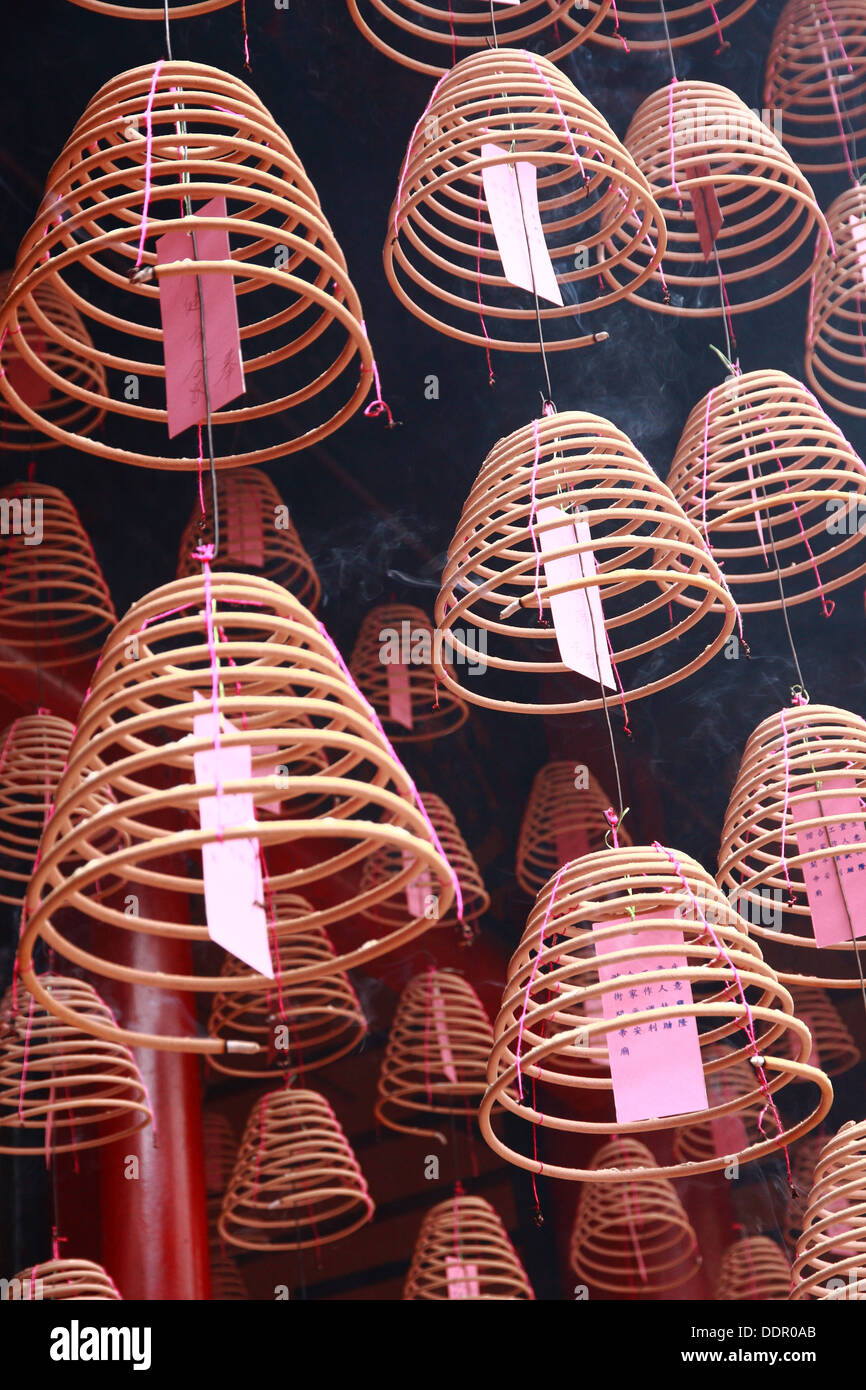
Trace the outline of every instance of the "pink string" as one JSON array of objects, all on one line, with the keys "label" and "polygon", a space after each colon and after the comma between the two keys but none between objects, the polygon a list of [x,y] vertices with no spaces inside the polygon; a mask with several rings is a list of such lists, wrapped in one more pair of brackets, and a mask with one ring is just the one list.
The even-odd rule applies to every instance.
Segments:
[{"label": "pink string", "polygon": [[561,122],[572,153],[579,166],[584,183],[588,182],[583,162],[570,129],[563,109],[556,94],[549,81],[539,68],[532,53],[527,51],[525,55],[528,59],[536,75],[553,101]]},{"label": "pink string", "polygon": [[246,5],[246,0],[241,0],[241,11],[243,35],[244,59],[244,65],[247,71],[251,71],[247,24]]},{"label": "pink string", "polygon": [[429,100],[413,129],[400,175],[395,206],[395,239],[405,215],[401,218],[402,197],[409,164],[416,138],[423,121],[429,118],[428,113],[435,100],[440,88],[450,74],[446,72],[437,82]]},{"label": "pink string", "polygon": [[198,491],[201,513],[203,517],[206,512],[203,489],[203,454],[202,431],[201,423],[197,425],[198,437]]},{"label": "pink string", "polygon": [[559,869],[554,880],[549,901],[541,926],[538,947],[526,988],[523,1006],[518,1026],[517,1044],[515,1062],[519,1098],[523,1100],[523,1084],[520,1064],[524,1026],[532,987],[544,947],[544,940],[546,928],[555,902],[557,890],[562,877],[569,864],[564,864]]},{"label": "pink string", "polygon": [[777,453],[775,444],[767,426],[759,413],[758,418],[770,443],[771,454],[782,476],[782,481],[791,502],[792,508],[798,524],[802,539],[810,559],[817,583],[823,612],[826,618],[831,617],[835,609],[835,601],[826,598],[818,564],[807,535],[796,501],[791,495],[791,490],[785,474],[784,466]]},{"label": "pink string", "polygon": [[630,53],[630,49],[625,37],[621,34],[618,11],[617,7],[616,0],[612,0],[612,4],[615,27],[615,34],[620,40],[626,53]]},{"label": "pink string", "polygon": [[433,1097],[429,1059],[429,1037],[432,1020],[433,974],[433,965],[428,968],[427,981],[427,995],[424,1024],[423,1045],[425,1085],[428,1105],[433,1106]]},{"label": "pink string", "polygon": [[[717,951],[732,971],[745,1013],[743,1028],[753,1049],[755,1068],[767,1101],[758,1118],[758,1127],[763,1135],[763,1117],[770,1109],[776,1123],[778,1135],[783,1133],[782,1121],[772,1097],[758,1046],[753,1013],[747,1001],[742,980],[734,962],[722,944],[705,915],[684,874],[680,864],[672,852],[654,840],[653,848],[664,855],[671,863],[703,925],[712,939]],[[783,1146],[789,1178],[791,1173],[787,1147]]]},{"label": "pink string", "polygon": [[450,863],[433,824],[424,806],[416,785],[408,771],[403,765],[387,736],[377,713],[358,686],[336,645],[324,625],[319,620],[317,627],[337,661],[339,667],[366,709],[393,760],[404,772],[407,777],[416,805],[427,827],[434,845],[444,862],[454,889],[458,919],[463,926],[464,901],[458,877]]},{"label": "pink string", "polygon": [[155,65],[145,112],[146,130],[146,152],[144,194],[140,238],[135,266],[136,270],[141,266],[148,227],[148,218],[151,190],[152,166],[152,113],[156,89],[160,71],[164,60],[160,59]]},{"label": "pink string", "polygon": [[710,2],[710,7],[712,14],[719,41],[719,46],[715,52],[715,57],[726,48],[730,46],[727,40],[725,40],[721,23],[719,19],[715,5]]},{"label": "pink string", "polygon": [[534,459],[531,478],[529,528],[536,559],[535,565],[534,590],[538,605],[539,620],[543,620],[543,606],[540,591],[540,579],[541,549],[536,535],[535,524],[537,509],[537,474],[540,462],[540,443],[538,425],[538,420],[533,420]]},{"label": "pink string", "polygon": [[[369,418],[376,418],[384,412],[387,416],[387,427],[391,428],[394,424],[392,412],[382,397],[380,378],[375,358],[373,356],[371,368],[362,367],[362,372],[371,370],[373,375],[376,398],[364,409],[364,415]],[[362,319],[362,328],[369,344],[365,320]]]},{"label": "pink string", "polygon": [[821,0],[821,4],[841,54],[846,63],[851,77],[855,76],[855,70],[836,26],[832,13],[828,7],[826,0]]}]

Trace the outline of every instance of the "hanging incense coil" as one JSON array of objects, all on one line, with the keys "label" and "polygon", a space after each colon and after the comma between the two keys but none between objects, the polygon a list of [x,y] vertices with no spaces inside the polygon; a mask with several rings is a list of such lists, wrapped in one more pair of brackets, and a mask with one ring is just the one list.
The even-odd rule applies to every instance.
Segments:
[{"label": "hanging incense coil", "polygon": [[17,483],[0,488],[0,512],[3,518],[4,554],[0,564],[0,669],[24,664],[47,669],[98,655],[104,636],[116,619],[109,591],[90,542],[73,505],[60,490],[35,481]]},{"label": "hanging incense coil", "polygon": [[230,1185],[224,1198],[219,1225],[220,1236],[229,1243],[247,1250],[300,1250],[329,1243],[350,1235],[373,1217],[374,1206],[358,1162],[332,1109],[324,1097],[310,1090],[285,1089],[267,1094],[258,1101],[251,1112]]},{"label": "hanging incense coil", "polygon": [[[679,80],[646,98],[632,119],[624,142],[663,213],[667,228],[667,247],[660,267],[653,267],[649,282],[644,274],[653,261],[650,249],[642,240],[630,247],[621,271],[638,277],[628,296],[654,311],[677,316],[717,318],[720,314],[718,257],[729,306],[737,313],[760,309],[781,300],[810,280],[814,265],[829,242],[827,222],[811,187],[773,132],[730,89],[710,83]],[[721,225],[713,237],[715,221]]]},{"label": "hanging incense coil", "polygon": [[[421,609],[409,605],[390,604],[376,607],[366,615],[361,625],[349,663],[353,675],[379,717],[388,736],[395,743],[418,742],[451,734],[464,723],[468,715],[467,707],[452,688],[444,690],[437,688],[434,661],[442,654],[443,636]],[[450,664],[451,654],[446,651],[444,660]],[[469,665],[478,664],[470,655]]]},{"label": "hanging incense coil", "polygon": [[[621,0],[604,18],[603,24],[591,34],[591,40],[605,46],[638,53],[666,51],[669,37],[671,47],[675,49],[698,43],[713,36],[718,40],[719,49],[729,46],[725,38],[725,30],[751,10],[757,0],[681,0]],[[574,22],[573,11],[564,17],[563,23],[569,28]]]},{"label": "hanging incense coil", "polygon": [[792,1299],[866,1299],[866,1122],[848,1121],[825,1145],[817,1162],[802,1231],[798,1241],[793,1273]]},{"label": "hanging incense coil", "polygon": [[55,1258],[29,1268],[16,1275],[12,1283],[20,1285],[20,1298],[44,1301],[94,1301],[123,1300],[111,1277],[103,1267],[89,1260],[69,1258],[65,1259]]},{"label": "hanging incense coil", "polygon": [[484,1300],[534,1300],[534,1293],[522,1264],[497,1212],[486,1200],[474,1196],[458,1195],[433,1207],[424,1218],[415,1246],[403,1293],[403,1301],[438,1301],[455,1299]]},{"label": "hanging incense coil", "polygon": [[[286,588],[309,609],[315,612],[321,597],[321,585],[312,560],[306,551],[277,490],[267,475],[255,467],[218,476],[217,491],[220,526],[220,549],[212,565],[214,569],[261,574]],[[213,543],[213,518],[210,510],[203,516],[197,502],[180,542],[177,577],[182,578],[199,571],[201,565],[192,556],[200,545]]]},{"label": "hanging incense coil", "polygon": [[[256,1055],[222,1053],[209,1058],[215,1071],[233,1076],[276,1077],[293,1067],[304,1073],[330,1064],[354,1050],[368,1030],[365,1015],[347,974],[340,972],[299,985],[283,986],[293,973],[330,963],[337,955],[325,929],[311,927],[275,941],[270,949],[276,977],[261,987],[252,986],[244,993],[218,994],[212,1006],[208,1030],[215,1037],[252,1039],[262,1048]],[[248,975],[248,966],[227,954],[222,975],[227,979]],[[300,916],[308,916],[313,909],[301,899]]]},{"label": "hanging incense coil", "polygon": [[[347,0],[350,15],[361,32],[380,52],[404,66],[436,77],[445,74],[469,50],[485,50],[493,37],[490,0],[362,0]],[[573,19],[575,0],[517,0],[506,8],[500,5],[495,16],[496,46],[519,45],[543,35],[553,46],[546,56],[553,62],[572,51],[593,33],[611,6],[611,0],[587,0],[579,22]],[[564,35],[558,26],[566,20],[568,32]]]},{"label": "hanging incense coil", "polygon": [[[783,1148],[819,1124],[832,1103],[832,1087],[826,1076],[806,1062],[812,1046],[807,1027],[793,1015],[793,1002],[749,935],[747,926],[695,860],[655,845],[605,850],[566,865],[539,893],[521,942],[511,961],[488,1067],[488,1088],[478,1113],[484,1139],[501,1158],[521,1168],[550,1177],[597,1182],[622,1182],[626,1175],[612,1167],[547,1162],[543,1139],[549,1129],[568,1134],[621,1135],[680,1129],[748,1111],[759,1097],[769,1109],[762,1134],[736,1155],[741,1165]],[[756,1057],[752,1093],[688,1113],[634,1121],[580,1117],[580,1091],[612,1095],[611,1073],[584,1075],[583,1057],[601,1042],[623,1048],[617,998],[621,974],[631,974],[631,991],[664,985],[665,997],[642,1012],[627,1011],[630,1028],[672,1025],[693,1016],[705,1028],[698,1034],[704,1078]],[[809,1078],[821,1091],[811,1115],[781,1129],[773,1096],[790,1081]],[[724,1169],[733,1155],[710,1155],[698,1162],[677,1161],[652,1171],[665,1178]],[[508,1129],[508,1141],[499,1138],[490,1120],[497,1107],[522,1120]],[[776,1044],[787,1029],[798,1035],[798,1060],[788,1060]],[[683,945],[662,945],[651,937],[670,932],[682,933]],[[685,997],[679,1005],[668,1001],[676,981]],[[592,1000],[601,997],[602,1014],[591,1012]],[[532,1094],[535,1081],[542,1083],[537,1104]],[[729,1043],[721,1057],[715,1047]]]},{"label": "hanging incense coil", "polygon": [[249,1297],[246,1287],[236,1263],[226,1255],[218,1244],[210,1248],[211,1301],[246,1301]]},{"label": "hanging incense coil", "polygon": [[220,1111],[206,1110],[203,1116],[204,1142],[204,1166],[206,1191],[210,1196],[223,1193],[233,1170],[237,1147],[228,1119]]},{"label": "hanging incense coil", "polygon": [[[417,907],[432,919],[433,924],[443,927],[454,927],[460,919],[467,926],[481,917],[489,909],[490,899],[477,864],[469,850],[450,809],[440,796],[426,791],[421,799],[446,858],[456,873],[462,896],[462,912],[458,920],[456,900],[448,911],[442,914],[428,874],[424,871],[407,887],[403,904],[395,899],[388,899],[372,908],[367,914],[370,919],[387,926],[394,926]],[[384,847],[365,862],[362,887],[371,887],[394,876],[405,866],[402,854],[397,848]]]},{"label": "hanging incense coil", "polygon": [[57,1154],[97,1147],[128,1137],[147,1126],[152,1119],[146,1089],[134,1056],[125,1046],[89,1036],[91,1027],[114,1026],[113,1014],[87,982],[51,974],[38,977],[40,992],[56,1007],[71,1009],[80,1026],[71,1028],[20,987],[8,991],[0,1006],[0,1153],[14,1155]]},{"label": "hanging incense coil", "polygon": [[777,21],[766,66],[764,105],[778,115],[781,137],[801,169],[807,173],[851,172],[866,131],[864,118],[866,90],[866,30],[859,7],[847,0],[788,0]]},{"label": "hanging incense coil", "polygon": [[[48,416],[58,420],[62,428],[89,435],[99,426],[105,413],[63,391],[52,390],[46,379],[29,367],[15,347],[17,336],[23,334],[36,358],[47,357],[49,370],[62,380],[72,382],[103,397],[108,393],[103,366],[91,358],[92,343],[79,314],[68,299],[50,282],[38,290],[38,299],[67,342],[46,342],[26,309],[22,308],[16,333],[0,344],[0,374],[11,374],[15,391],[31,404],[37,401]],[[0,399],[0,438],[5,449],[33,452],[55,447],[55,440],[32,428]],[[0,303],[5,298],[13,272],[0,273]],[[65,344],[70,340],[76,344],[74,351]]]},{"label": "hanging incense coil", "polygon": [[[613,803],[592,773],[584,764],[575,764],[571,759],[548,762],[536,774],[521,824],[516,863],[516,877],[523,890],[533,896],[565,861],[605,847],[610,827],[605,815]],[[620,843],[629,846],[632,842],[626,829],[617,829]]]},{"label": "hanging incense coil", "polygon": [[[564,412],[535,421],[498,442],[487,457],[466,502],[448,554],[434,614],[454,666],[436,665],[439,681],[471,703],[516,713],[565,714],[604,708],[605,703],[630,701],[669,687],[701,667],[722,648],[735,623],[735,607],[723,577],[698,530],[629,439],[608,420],[580,412]],[[593,681],[575,676],[562,660],[552,614],[552,597],[570,596],[570,617],[592,629]],[[546,676],[561,696],[557,701],[505,698],[519,672]],[[606,700],[597,692],[607,644],[618,674]],[[455,671],[484,654],[484,680],[456,679]],[[560,566],[571,563],[566,577],[547,578],[542,551]],[[606,637],[586,614],[596,596],[600,598]],[[497,673],[509,673],[511,683],[499,676],[503,696],[485,693]],[[697,626],[704,641],[677,642]],[[631,662],[638,662],[637,684],[631,686]],[[639,664],[652,653],[652,671]]]},{"label": "hanging incense coil", "polygon": [[[429,871],[444,912],[450,905],[454,878],[434,842],[411,780],[378,728],[326,632],[290,593],[262,577],[216,574],[174,581],[137,601],[109,636],[79,720],[28,896],[28,919],[19,950],[24,982],[45,1005],[73,1024],[78,1017],[44,994],[33,974],[31,955],[39,936],[63,957],[94,973],[148,987],[241,994],[267,986],[264,977],[251,970],[234,978],[204,973],[167,975],[115,961],[116,929],[199,943],[210,941],[204,918],[203,845],[250,838],[249,825],[202,828],[201,800],[217,796],[217,784],[196,777],[194,754],[215,755],[213,734],[194,733],[195,718],[219,711],[220,751],[249,748],[250,776],[222,776],[220,794],[251,797],[256,839],[270,865],[264,897],[265,918],[274,921],[274,897],[328,879],[330,902],[294,922],[294,930],[330,925],[393,895],[402,902],[416,862]],[[285,988],[336,974],[402,945],[429,928],[427,918],[403,916],[399,927],[333,956],[293,970],[282,980]],[[255,1051],[254,1043],[103,1028],[81,1020],[96,1035],[137,1045],[196,1052]],[[99,901],[92,890],[97,878],[116,872],[134,898],[138,883],[161,890],[152,916],[130,914],[121,902]],[[409,867],[393,880],[362,891],[357,882],[364,860],[385,842],[406,850]],[[126,846],[80,868],[81,852],[99,829],[122,828]],[[100,932],[99,953],[88,948],[62,909],[70,906],[113,930]],[[117,803],[82,819],[81,808],[95,790],[112,791]],[[276,785],[290,810],[255,820],[255,807],[273,802]],[[294,771],[293,758],[312,749],[324,755],[324,766]],[[294,799],[321,797],[317,813],[294,817],[289,813]],[[285,787],[273,768],[289,765]],[[309,840],[316,851],[296,862]],[[209,615],[213,623],[213,660],[208,635]],[[292,846],[291,866],[280,846]]]},{"label": "hanging incense coil", "polygon": [[[515,289],[505,277],[485,195],[482,170],[526,161],[536,167],[540,221],[563,304],[538,300],[546,351],[561,351],[605,340],[607,333],[583,333],[574,317],[603,309],[636,290],[657,269],[665,248],[665,224],[647,183],[604,118],[548,59],[522,50],[496,48],[463,58],[437,85],[413,132],[390,214],[384,256],[387,279],[404,305],[425,323],[451,337],[491,349],[539,352],[535,301],[530,291]],[[636,265],[644,251],[647,264]],[[493,144],[499,153],[483,152]]]},{"label": "hanging incense coil", "polygon": [[796,1015],[805,1022],[812,1036],[817,1063],[827,1075],[832,1077],[844,1074],[860,1062],[861,1052],[840,1014],[825,991],[816,989],[799,988],[793,985],[789,987],[794,1001]]},{"label": "hanging incense coil", "polygon": [[[866,571],[866,466],[808,389],[791,377],[779,371],[755,371],[727,379],[694,407],[687,421],[667,479],[671,492],[709,544],[742,611],[767,611],[802,603],[858,580]],[[861,511],[865,523],[857,529]]]},{"label": "hanging incense coil", "polygon": [[[719,855],[718,883],[748,917],[751,933],[782,944],[817,949],[805,876],[832,870],[842,893],[836,855],[860,854],[866,831],[859,816],[847,815],[842,808],[853,798],[854,806],[866,800],[866,721],[848,711],[833,706],[805,704],[788,708],[763,720],[748,740],[726,812]],[[812,975],[779,966],[782,981],[817,988],[861,988],[854,966],[855,942],[850,940],[822,948]],[[809,840],[802,850],[797,842],[799,829]],[[843,912],[851,913],[844,898]],[[821,780],[820,798],[815,788]]]},{"label": "hanging incense coil", "polygon": [[723,1256],[714,1293],[715,1301],[788,1301],[791,1289],[791,1269],[785,1254],[774,1240],[766,1236],[745,1237],[728,1247]]},{"label": "hanging incense coil", "polygon": [[[22,904],[38,853],[41,834],[52,812],[54,791],[66,764],[75,726],[63,719],[43,712],[19,719],[0,733],[0,901],[17,906]],[[85,850],[87,859],[97,858],[123,842],[118,831],[107,831],[93,838]],[[81,810],[79,818],[84,820],[106,807],[111,799],[107,792],[95,791]],[[102,879],[97,890],[102,896],[115,889],[118,882]]]},{"label": "hanging incense coil", "polygon": [[[170,60],[125,72],[104,85],[91,101],[48,176],[46,197],[19,251],[0,321],[0,332],[15,336],[27,315],[49,347],[38,359],[22,334],[15,341],[26,363],[53,388],[106,415],[104,432],[95,440],[44,410],[27,406],[4,376],[0,388],[9,408],[56,441],[114,461],[161,469],[199,470],[200,452],[193,429],[181,430],[178,454],[167,452],[166,373],[159,286],[185,275],[191,296],[199,297],[189,262],[201,262],[200,276],[232,277],[247,393],[212,410],[216,468],[258,463],[303,449],[332,433],[359,408],[373,381],[373,362],[359,303],[341,252],[302,166],[285,134],[248,85],[228,73],[204,65]],[[109,374],[109,389],[87,389],[51,370],[52,352],[82,350],[51,310],[45,287],[70,302],[95,340],[86,355]],[[158,263],[157,256],[176,255],[176,244],[159,242],[168,233],[186,235],[188,254]],[[230,339],[208,347],[212,366],[232,351]],[[228,453],[238,435],[244,440],[244,452]],[[226,198],[226,211],[210,203]],[[202,368],[200,336],[196,368]]]},{"label": "hanging incense coil", "polygon": [[[570,1267],[575,1275],[591,1287],[621,1294],[657,1293],[677,1287],[692,1277],[702,1265],[695,1232],[672,1184],[652,1171],[657,1167],[653,1154],[645,1145],[631,1138],[620,1137],[603,1146],[595,1155],[591,1171],[618,1169],[624,1180],[617,1185],[589,1180],[582,1189],[571,1239]],[[641,1177],[628,1178],[630,1169],[640,1170]]]},{"label": "hanging incense coil", "polygon": [[409,981],[401,995],[391,1029],[379,1079],[375,1117],[388,1128],[410,1135],[436,1135],[443,1144],[446,1136],[432,1127],[442,1117],[472,1114],[485,1090],[487,1061],[493,1042],[493,1031],[483,1006],[470,983],[452,971],[431,969]]},{"label": "hanging incense coil", "polygon": [[[823,249],[815,268],[808,314],[805,354],[806,379],[823,401],[833,408],[856,417],[866,416],[866,385],[863,368],[866,340],[864,317],[866,310],[866,188],[859,184],[840,195],[829,207],[827,216],[832,238],[832,247]],[[863,528],[862,512],[853,523]]]},{"label": "hanging incense coil", "polygon": [[[765,1114],[766,1100],[761,1092],[755,1093],[754,1068],[744,1059],[730,1061],[729,1048],[718,1046],[707,1050],[707,1059],[726,1058],[728,1062],[726,1069],[706,1075],[707,1096],[712,1106],[730,1101],[737,1102],[734,1112],[715,1120],[678,1128],[674,1136],[673,1153],[676,1161],[684,1164],[704,1161],[717,1155],[730,1155],[732,1149],[739,1150],[776,1129],[771,1112]],[[790,1057],[793,1048],[785,1054]]]}]

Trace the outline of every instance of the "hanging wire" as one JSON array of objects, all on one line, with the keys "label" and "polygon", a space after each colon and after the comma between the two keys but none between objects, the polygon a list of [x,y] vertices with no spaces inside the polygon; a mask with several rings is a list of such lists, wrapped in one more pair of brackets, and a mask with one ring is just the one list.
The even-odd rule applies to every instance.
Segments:
[{"label": "hanging wire", "polygon": [[665,7],[664,0],[660,0],[660,6],[668,54],[671,70],[672,81],[677,82],[677,75],[674,55],[668,21]]}]

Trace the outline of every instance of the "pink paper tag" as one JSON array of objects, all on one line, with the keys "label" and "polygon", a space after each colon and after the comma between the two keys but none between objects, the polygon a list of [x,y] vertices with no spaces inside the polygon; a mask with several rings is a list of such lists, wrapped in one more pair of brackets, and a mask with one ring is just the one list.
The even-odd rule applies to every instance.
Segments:
[{"label": "pink paper tag", "polygon": [[849,215],[849,226],[857,253],[857,259],[861,278],[866,284],[866,222],[853,215]]},{"label": "pink paper tag", "polygon": [[[542,229],[538,203],[536,166],[530,161],[518,160],[513,163],[486,166],[482,171],[483,186],[492,228],[500,255],[505,278],[509,283],[532,293],[534,288],[539,297],[561,306],[563,302]],[[494,144],[482,144],[482,159],[490,159],[506,154],[505,150]]]},{"label": "pink paper tag", "polygon": [[[641,974],[649,970],[680,969],[685,965],[685,958],[674,951],[652,959],[606,965],[599,960],[599,977],[601,981],[620,980],[618,987],[602,996],[604,1018],[623,1020],[619,1028],[607,1035],[617,1122],[628,1123],[708,1109],[708,1102],[696,1018],[688,1017],[651,1021],[632,1027],[625,1026],[629,1014],[693,1002],[691,988],[687,980],[642,985]],[[627,929],[620,936],[595,943],[598,956],[646,945],[683,947],[683,932],[668,927],[648,932],[628,930],[633,924],[628,920],[593,924],[594,931],[621,925]],[[640,915],[639,922],[659,920],[671,915],[658,912]]]},{"label": "pink paper tag", "polygon": [[449,1081],[456,1084],[458,1080],[448,1034],[444,1002],[437,986],[434,984],[431,1005],[431,1011],[444,1072]]},{"label": "pink paper tag", "polygon": [[224,482],[225,511],[222,518],[226,534],[226,554],[241,564],[263,569],[265,557],[263,520],[257,491],[241,478],[230,476]]},{"label": "pink paper tag", "polygon": [[[258,838],[249,838],[211,841],[202,847],[203,875],[207,927],[210,938],[262,975],[272,979],[274,975],[269,948]],[[213,783],[220,786],[252,777],[250,746],[221,744],[194,754],[195,779],[199,783]],[[199,798],[200,828],[209,831],[256,823],[252,794],[218,794]],[[194,736],[213,739],[216,733],[214,712],[210,708],[194,718]]]},{"label": "pink paper tag", "polygon": [[[425,916],[428,898],[434,891],[429,869],[425,867],[421,870],[416,878],[410,881],[405,891],[408,909],[412,918],[420,918]],[[401,853],[404,868],[410,868],[417,863],[414,857],[404,849]]]},{"label": "pink paper tag", "polygon": [[[797,805],[793,810],[798,851],[802,855],[829,846],[862,844],[862,851],[850,850],[837,856],[812,860],[803,864],[802,868],[816,943],[820,947],[849,942],[852,938],[866,936],[866,826],[863,807],[851,778],[836,776],[823,778],[821,791],[850,790],[849,796],[819,796]],[[796,824],[834,814],[844,814],[851,818],[841,824],[796,830]]]},{"label": "pink paper tag", "polygon": [[589,853],[589,842],[587,833],[584,828],[566,828],[557,833],[555,838],[558,863],[560,866],[580,858]]},{"label": "pink paper tag", "polygon": [[[171,438],[206,419],[201,324],[197,278],[195,272],[160,278],[158,288],[163,335],[168,433]],[[208,391],[213,412],[245,392],[234,277],[223,273],[201,274],[205,337],[207,349]],[[178,230],[156,240],[157,264],[163,264],[195,259],[192,235]],[[230,260],[229,232],[217,229],[200,229],[195,232],[199,261]],[[219,196],[197,210],[197,216],[226,216],[226,199]]]},{"label": "pink paper tag", "polygon": [[446,1276],[449,1299],[472,1299],[480,1297],[480,1284],[478,1276],[478,1269],[476,1265],[465,1265],[453,1258],[446,1257]]},{"label": "pink paper tag", "polygon": [[409,670],[407,664],[388,662],[386,666],[386,677],[388,692],[389,717],[409,730],[413,729],[412,703],[411,698]]},{"label": "pink paper tag", "polygon": [[[616,689],[605,629],[599,585],[551,596],[550,605],[560,657],[564,664],[577,673],[602,683],[611,690]],[[578,543],[588,543],[591,539],[588,523],[580,516],[573,518],[555,506],[546,505],[538,508],[537,515],[539,548],[544,557]],[[544,558],[543,562],[547,585],[551,588],[574,582],[597,573],[595,558],[591,550],[554,559]]]}]

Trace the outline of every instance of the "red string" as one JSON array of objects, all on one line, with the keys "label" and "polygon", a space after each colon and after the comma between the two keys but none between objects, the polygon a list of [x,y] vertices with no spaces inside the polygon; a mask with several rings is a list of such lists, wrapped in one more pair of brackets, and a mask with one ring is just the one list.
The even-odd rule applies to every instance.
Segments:
[{"label": "red string", "polygon": [[[375,418],[384,413],[387,415],[387,427],[391,429],[394,425],[392,412],[382,397],[380,378],[378,368],[374,357],[370,368],[362,367],[361,372],[372,371],[376,396],[373,402],[365,408],[364,415],[369,418]],[[362,319],[362,326],[365,336],[367,336],[366,322]]]}]

